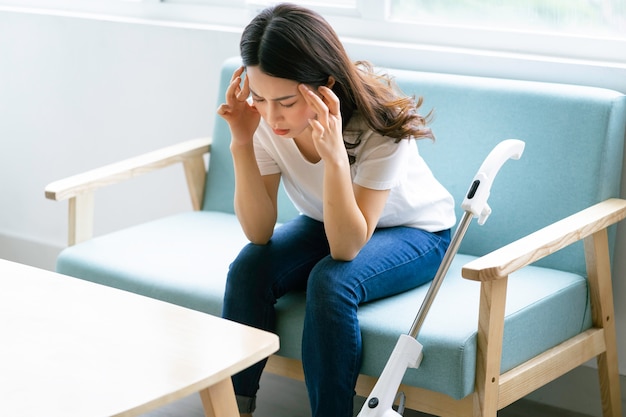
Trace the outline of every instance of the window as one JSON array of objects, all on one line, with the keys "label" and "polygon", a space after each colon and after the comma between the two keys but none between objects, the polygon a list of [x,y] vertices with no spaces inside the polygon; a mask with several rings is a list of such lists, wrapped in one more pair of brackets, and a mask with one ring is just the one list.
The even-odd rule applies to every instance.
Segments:
[{"label": "window", "polygon": [[[626,65],[626,0],[308,0],[292,1],[313,8],[326,17],[341,36],[362,42],[375,42],[392,46],[459,49],[490,54],[510,54],[548,60],[583,60],[594,65],[606,65],[623,70]],[[0,0],[0,5],[22,7],[34,7],[137,19],[172,24],[217,25],[227,30],[239,31],[262,7],[279,2],[271,0]]]},{"label": "window", "polygon": [[390,9],[390,19],[397,21],[405,21],[419,23],[432,23],[487,27],[510,30],[536,31],[596,37],[611,37],[626,38],[626,3],[622,0],[424,0],[391,0]]},{"label": "window", "polygon": [[[447,48],[464,48],[498,53],[521,54],[557,59],[584,60],[626,64],[626,1],[622,0],[333,0],[306,0],[297,3],[311,7],[323,14],[333,25],[341,36],[395,43],[416,44]],[[269,0],[247,0],[247,4],[255,6],[255,10],[276,2]]]}]

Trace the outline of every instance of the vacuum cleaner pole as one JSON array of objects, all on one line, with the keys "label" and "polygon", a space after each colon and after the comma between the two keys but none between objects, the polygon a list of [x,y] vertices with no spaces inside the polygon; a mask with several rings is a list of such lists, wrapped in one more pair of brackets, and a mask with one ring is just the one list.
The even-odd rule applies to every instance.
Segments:
[{"label": "vacuum cleaner pole", "polygon": [[446,253],[424,299],[408,335],[401,335],[381,375],[357,417],[390,417],[401,416],[403,406],[399,407],[397,412],[392,408],[398,390],[407,368],[418,368],[423,356],[421,344],[417,341],[417,337],[429,310],[466,232],[473,218],[477,216],[479,225],[483,225],[491,213],[491,209],[487,203],[493,181],[499,170],[508,159],[519,159],[523,153],[525,142],[514,139],[509,139],[501,142],[491,151],[479,169],[473,180],[461,206],[464,210],[464,215],[459,223]]},{"label": "vacuum cleaner pole", "polygon": [[472,213],[465,211],[457,228],[441,263],[437,273],[430,285],[427,293],[410,330],[408,334],[413,338],[417,338],[419,332],[424,322],[428,312],[442,283],[445,276],[457,252],[461,242],[470,224],[473,217]]}]

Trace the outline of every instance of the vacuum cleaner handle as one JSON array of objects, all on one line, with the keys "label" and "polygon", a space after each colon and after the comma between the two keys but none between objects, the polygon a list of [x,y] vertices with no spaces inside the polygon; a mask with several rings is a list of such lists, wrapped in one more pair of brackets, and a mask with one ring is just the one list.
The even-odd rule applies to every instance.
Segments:
[{"label": "vacuum cleaner handle", "polygon": [[493,148],[480,167],[472,182],[464,200],[461,205],[464,210],[471,213],[474,217],[478,217],[478,224],[483,225],[491,213],[491,209],[487,203],[493,181],[503,164],[509,159],[519,159],[523,152],[525,146],[525,142],[515,139],[508,139],[501,142]]}]

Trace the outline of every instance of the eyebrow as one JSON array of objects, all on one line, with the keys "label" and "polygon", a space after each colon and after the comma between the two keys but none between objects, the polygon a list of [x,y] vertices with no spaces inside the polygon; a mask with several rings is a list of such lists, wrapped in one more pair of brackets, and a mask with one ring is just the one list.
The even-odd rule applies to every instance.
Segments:
[{"label": "eyebrow", "polygon": [[[273,101],[280,101],[296,97],[296,94],[292,94],[294,95],[289,95],[281,97],[270,99]],[[254,96],[262,98],[262,97],[251,89],[250,90],[251,92]]]}]

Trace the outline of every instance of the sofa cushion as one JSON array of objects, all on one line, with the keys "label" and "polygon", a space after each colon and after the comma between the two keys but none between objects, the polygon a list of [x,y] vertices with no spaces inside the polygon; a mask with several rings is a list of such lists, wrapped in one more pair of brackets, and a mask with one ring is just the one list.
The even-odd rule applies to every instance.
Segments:
[{"label": "sofa cushion", "polygon": [[99,237],[65,249],[59,255],[56,268],[58,272],[169,302],[214,315],[220,316],[226,275],[230,262],[247,242],[235,215],[217,212],[184,212]]},{"label": "sofa cushion", "polygon": [[[59,272],[162,300],[215,315],[220,315],[226,275],[229,263],[247,242],[234,215],[218,212],[201,211],[183,213],[154,221],[96,238],[66,249],[59,256],[57,266]],[[586,280],[572,273],[531,266],[510,276],[505,323],[502,369],[507,370],[591,326]],[[457,254],[418,338],[424,347],[424,359],[419,369],[408,371],[404,380],[409,384],[437,391],[458,399],[472,393],[475,374],[479,283],[461,279],[460,268],[474,257]],[[403,294],[363,305],[359,311],[364,347],[363,374],[379,376],[400,334],[408,332],[429,286],[425,285]],[[281,344],[280,355],[300,359],[301,337],[304,312],[304,293],[295,293],[282,298],[277,305],[278,316],[277,329]]]}]

